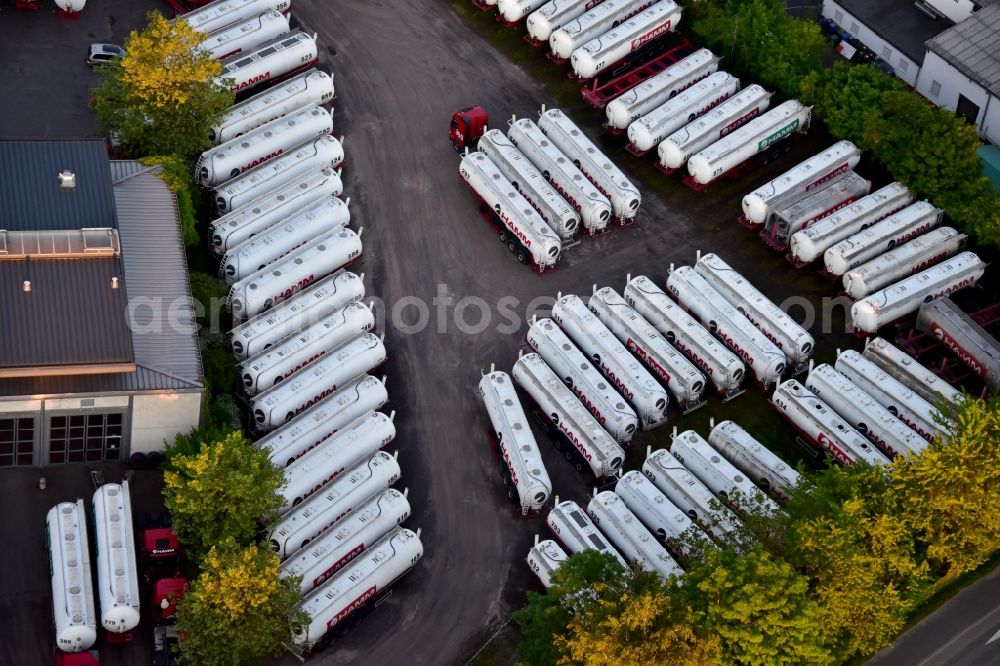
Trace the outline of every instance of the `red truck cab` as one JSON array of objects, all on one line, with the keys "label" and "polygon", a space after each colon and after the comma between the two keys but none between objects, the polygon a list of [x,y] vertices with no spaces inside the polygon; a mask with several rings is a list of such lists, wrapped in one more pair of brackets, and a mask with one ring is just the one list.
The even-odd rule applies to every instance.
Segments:
[{"label": "red truck cab", "polygon": [[77,653],[67,653],[60,651],[56,652],[55,662],[55,666],[99,666],[98,652],[95,649]]},{"label": "red truck cab", "polygon": [[479,139],[485,131],[488,121],[488,114],[482,106],[471,106],[456,112],[451,119],[450,128],[450,139],[456,152],[461,152],[466,148],[474,150]]},{"label": "red truck cab", "polygon": [[181,553],[181,546],[172,529],[168,527],[156,527],[142,531],[141,536],[140,558],[143,577],[148,582],[163,578],[168,578],[176,576],[180,573]]}]

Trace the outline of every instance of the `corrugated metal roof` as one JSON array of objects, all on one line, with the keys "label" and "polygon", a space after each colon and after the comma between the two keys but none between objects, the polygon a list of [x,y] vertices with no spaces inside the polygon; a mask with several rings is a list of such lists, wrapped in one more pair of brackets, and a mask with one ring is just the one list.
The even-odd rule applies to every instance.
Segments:
[{"label": "corrugated metal roof", "polygon": [[[116,221],[106,145],[104,139],[83,139],[79,140],[24,140],[0,141],[0,228],[14,231],[79,229],[98,227],[115,228]],[[64,170],[74,171],[76,181],[75,189],[61,189],[57,175]]]},{"label": "corrugated metal roof", "polygon": [[1000,97],[1000,3],[982,8],[963,21],[955,25],[927,42],[927,48],[956,68],[964,75],[978,83],[993,95]]},{"label": "corrugated metal roof", "polygon": [[139,366],[135,372],[91,375],[26,377],[0,380],[0,396],[36,396],[86,394],[103,394],[145,391],[175,391],[202,390],[201,386],[145,367]]},{"label": "corrugated metal roof", "polygon": [[[944,19],[932,19],[915,7],[913,0],[883,0],[877,3],[870,0],[837,0],[835,4],[840,6],[883,39],[887,41],[919,66],[923,63],[925,52],[925,42],[939,33],[950,23]],[[841,30],[851,31],[850,25],[840,24]],[[824,7],[824,15],[833,17],[833,12]],[[893,68],[899,67],[899,62],[889,62]]]},{"label": "corrugated metal roof", "polygon": [[[126,288],[120,281],[117,289],[112,287],[112,277],[122,278],[125,273],[120,257],[94,259],[41,259],[0,261],[0,368],[118,363],[133,362],[132,338],[126,320]],[[22,290],[25,279],[31,282],[30,293]]]}]

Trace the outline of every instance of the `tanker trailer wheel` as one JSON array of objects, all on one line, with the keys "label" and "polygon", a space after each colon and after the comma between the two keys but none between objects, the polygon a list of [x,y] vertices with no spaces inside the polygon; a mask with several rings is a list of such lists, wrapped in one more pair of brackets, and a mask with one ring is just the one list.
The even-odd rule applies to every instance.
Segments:
[{"label": "tanker trailer wheel", "polygon": [[569,450],[567,450],[564,453],[565,458],[572,463],[574,459],[573,452]]},{"label": "tanker trailer wheel", "polygon": [[498,238],[502,244],[507,244],[509,237],[508,233],[506,229],[502,229],[498,231]]},{"label": "tanker trailer wheel", "polygon": [[519,262],[526,265],[528,262],[528,257],[526,251],[523,249],[519,249],[516,254],[516,257]]},{"label": "tanker trailer wheel", "polygon": [[584,470],[584,465],[578,461],[574,463],[574,466],[577,472],[583,472]]},{"label": "tanker trailer wheel", "polygon": [[517,245],[513,240],[509,240],[507,244],[508,249],[511,254],[515,254],[517,251]]},{"label": "tanker trailer wheel", "polygon": [[457,140],[453,140],[452,143],[453,148],[455,152],[460,154],[461,152],[461,148]]}]

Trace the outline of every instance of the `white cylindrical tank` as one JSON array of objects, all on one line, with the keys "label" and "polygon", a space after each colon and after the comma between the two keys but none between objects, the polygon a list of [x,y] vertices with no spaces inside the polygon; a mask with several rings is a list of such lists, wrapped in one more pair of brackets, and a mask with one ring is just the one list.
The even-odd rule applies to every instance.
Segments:
[{"label": "white cylindrical tank", "polygon": [[218,213],[223,214],[244,206],[299,178],[303,175],[324,167],[336,167],[344,161],[344,151],[341,141],[330,135],[325,135],[305,143],[288,152],[237,177],[214,189],[213,198]]},{"label": "white cylindrical tank", "polygon": [[217,122],[209,128],[209,137],[214,146],[235,138],[259,126],[310,105],[323,105],[333,99],[335,92],[332,76],[320,70],[313,69],[294,77],[276,87],[260,93],[239,104],[233,106],[222,114]]},{"label": "white cylindrical tank", "polygon": [[309,620],[308,625],[297,628],[293,634],[292,642],[308,653],[324,635],[355,612],[372,603],[394,583],[413,568],[423,555],[423,547],[417,534],[400,526],[373,546],[369,553],[358,558],[309,594],[296,608],[305,613]]},{"label": "white cylindrical tank", "polygon": [[526,20],[526,28],[529,37],[537,42],[547,43],[553,31],[584,13],[599,4],[602,0],[586,0],[582,2],[578,0],[550,0],[530,14]]},{"label": "white cylindrical tank", "polygon": [[629,280],[623,292],[623,299],[649,322],[652,326],[700,368],[720,393],[727,394],[737,391],[745,375],[745,367],[743,363],[695,319],[688,314],[649,278],[645,276],[638,276]]},{"label": "white cylindrical tank", "polygon": [[528,119],[520,119],[513,122],[508,131],[508,138],[534,165],[549,182],[581,216],[581,221],[588,233],[593,234],[600,233],[607,228],[613,213],[611,202],[584,175],[542,132],[535,123]]},{"label": "white cylindrical tank", "polygon": [[591,360],[634,407],[644,429],[651,429],[666,422],[669,403],[667,393],[614,335],[576,295],[568,295],[559,297],[552,310],[552,317]]},{"label": "white cylindrical tank", "polygon": [[255,442],[258,448],[267,451],[269,459],[279,468],[285,468],[358,418],[383,407],[389,401],[384,380],[364,374],[344,386],[281,426]]},{"label": "white cylindrical tank", "polygon": [[267,543],[282,561],[306,546],[345,516],[349,514],[369,500],[381,493],[400,478],[400,468],[395,456],[383,451],[379,451],[343,474],[323,490],[277,521],[266,533]]},{"label": "white cylindrical tank", "polygon": [[786,355],[772,342],[745,316],[739,312],[692,267],[683,266],[674,270],[668,277],[667,286],[681,304],[746,363],[761,384],[768,386],[778,381],[786,368]]},{"label": "white cylindrical tank", "polygon": [[234,178],[267,161],[277,157],[307,141],[331,133],[333,125],[330,112],[321,107],[313,105],[267,123],[240,136],[202,153],[195,165],[194,173],[199,184],[206,187],[213,187]]},{"label": "white cylindrical tank", "polygon": [[373,369],[385,361],[387,357],[385,347],[380,338],[370,333],[360,335],[333,352],[325,355],[287,381],[256,395],[251,402],[250,407],[257,431],[267,431],[282,425],[357,377]]},{"label": "white cylindrical tank", "polygon": [[92,500],[97,558],[96,562],[101,626],[106,631],[117,634],[123,634],[137,627],[141,619],[135,545],[128,480],[120,484],[104,484],[95,491]]},{"label": "white cylindrical tank", "polygon": [[593,521],[609,538],[626,560],[643,570],[659,574],[664,580],[683,575],[683,570],[628,508],[620,497],[611,491],[603,491],[592,498],[588,505],[588,513]]},{"label": "white cylindrical tank", "polygon": [[344,227],[321,235],[313,241],[232,285],[226,304],[234,317],[244,319],[264,312],[320,278],[330,274],[360,258],[363,249],[359,232]]},{"label": "white cylindrical tank", "polygon": [[233,353],[237,361],[260,353],[272,345],[299,330],[310,322],[317,320],[352,302],[360,300],[365,294],[362,277],[348,271],[342,270],[321,280],[310,287],[265,313],[249,320],[232,329],[228,335]]},{"label": "white cylindrical tank", "polygon": [[714,546],[702,529],[696,525],[687,514],[675,505],[645,476],[637,469],[625,473],[615,485],[615,493],[624,501],[625,505],[650,531],[657,539],[683,558],[692,557],[691,546],[695,545],[697,549],[705,550]]},{"label": "white cylindrical tank", "polygon": [[502,459],[517,493],[522,513],[541,510],[551,495],[552,486],[539,449],[510,377],[507,373],[496,371],[484,375],[478,387],[491,421],[494,435]]},{"label": "white cylindrical tank", "polygon": [[811,120],[811,107],[806,107],[796,100],[789,100],[753,120],[689,158],[687,165],[689,174],[700,184],[705,185],[737,166],[795,132],[804,133],[809,127]]},{"label": "white cylindrical tank", "polygon": [[[702,48],[689,55],[623,93],[609,102],[605,109],[608,126],[621,130],[629,129],[631,124],[650,114],[652,118],[646,123],[647,134],[652,131],[665,114],[657,111],[660,106],[697,82],[717,72],[719,60],[709,49]],[[727,77],[715,77],[715,87],[727,81]],[[688,98],[687,105],[692,105],[699,96]],[[672,106],[673,115],[683,110]],[[629,139],[636,142],[630,132]],[[735,80],[737,90],[739,80]],[[702,91],[707,94],[711,89]]]},{"label": "white cylindrical tank", "polygon": [[952,352],[992,390],[1000,389],[1000,343],[971,317],[960,309],[950,298],[944,298],[921,306],[917,318],[916,328],[938,339]]},{"label": "white cylindrical tank", "polygon": [[673,133],[720,104],[739,90],[740,80],[726,72],[715,72],[628,124],[627,135],[631,144],[637,149],[644,152],[651,150]]},{"label": "white cylindrical tank", "polygon": [[344,191],[339,171],[329,167],[322,167],[304,175],[282,187],[218,218],[210,224],[211,248],[216,254],[222,254],[305,207],[325,197],[339,196]]},{"label": "white cylindrical tank", "polygon": [[580,226],[580,216],[574,209],[549,183],[525,155],[518,150],[500,130],[493,129],[486,131],[479,141],[478,147],[535,209],[552,230],[556,232],[563,241],[572,240]]},{"label": "white cylindrical tank", "polygon": [[674,31],[681,18],[681,8],[671,0],[661,0],[605,33],[592,39],[573,51],[570,59],[574,73],[581,79],[590,79],[608,67],[620,61],[644,45],[670,32]]},{"label": "white cylindrical tank", "polygon": [[222,61],[222,72],[214,78],[218,84],[237,94],[256,88],[280,77],[314,66],[318,61],[318,47],[314,38],[301,31],[296,31],[257,45]]},{"label": "white cylindrical tank", "polygon": [[490,208],[492,214],[517,237],[519,241],[530,254],[533,262],[540,270],[554,265],[558,262],[561,245],[560,239],[530,204],[503,175],[499,168],[481,151],[462,156],[459,171],[460,175]]},{"label": "white cylindrical tank", "polygon": [[772,94],[757,84],[752,84],[731,97],[709,112],[666,137],[659,145],[657,151],[660,164],[665,168],[678,169],[684,165],[690,156],[704,149],[767,110],[770,104]]},{"label": "white cylindrical tank", "polygon": [[610,555],[619,561],[623,567],[627,567],[625,560],[596,527],[585,511],[575,502],[566,500],[556,504],[549,513],[546,519],[546,523],[552,532],[569,553],[578,553],[591,549]]},{"label": "white cylindrical tank", "polygon": [[389,488],[360,506],[321,535],[307,547],[299,550],[295,556],[284,561],[279,568],[279,578],[302,577],[299,592],[306,594],[323,583],[344,566],[370,548],[388,533],[407,519],[410,514],[410,505],[404,493]]},{"label": "white cylindrical tank", "polygon": [[510,23],[517,22],[540,7],[545,4],[546,0],[498,0],[497,3],[498,10],[503,19]]},{"label": "white cylindrical tank", "polygon": [[536,543],[530,548],[525,560],[527,564],[539,579],[545,588],[551,587],[554,573],[568,557],[565,551],[553,540],[547,540],[539,541],[536,534]]},{"label": "white cylindrical tank", "polygon": [[947,296],[963,288],[974,285],[984,274],[986,265],[975,253],[966,251],[878,291],[854,303],[851,309],[851,318],[855,329],[869,333],[873,333],[883,326],[917,311],[922,304]]},{"label": "white cylindrical tank", "polygon": [[828,364],[822,364],[812,368],[806,380],[805,386],[827,404],[854,428],[866,437],[892,460],[898,455],[906,456],[917,453],[926,448],[927,442],[884,408],[870,395]]},{"label": "white cylindrical tank", "polygon": [[177,17],[172,21],[183,21],[199,32],[209,34],[240,21],[257,15],[266,10],[272,9],[285,13],[290,12],[291,0],[216,0]]},{"label": "white cylindrical tank", "polygon": [[967,237],[951,227],[940,227],[913,239],[845,273],[842,279],[845,292],[854,299],[860,299],[877,290],[892,284],[908,276],[932,266],[952,256],[964,248]]},{"label": "white cylindrical tank", "polygon": [[372,331],[375,326],[375,317],[369,306],[359,302],[352,302],[296,332],[272,347],[244,361],[237,366],[237,372],[242,381],[245,392],[249,397],[276,386],[321,357],[334,351],[360,334]]},{"label": "white cylindrical tank", "polygon": [[784,198],[809,191],[838,174],[854,168],[860,159],[860,150],[850,141],[839,141],[828,149],[809,158],[793,168],[744,196],[742,203],[743,212],[749,221],[756,224],[764,224],[773,205],[781,202]]},{"label": "white cylindrical tank", "polygon": [[964,402],[963,394],[913,358],[882,338],[875,338],[867,342],[863,353],[865,357],[902,384],[919,395],[932,405],[940,405],[943,399],[949,406],[957,407]]},{"label": "white cylindrical tank", "polygon": [[790,239],[790,254],[795,261],[809,263],[822,256],[824,252],[838,242],[867,228],[885,217],[910,205],[913,199],[907,188],[898,182],[894,182],[838,211],[793,234]]},{"label": "white cylindrical tank", "polygon": [[538,354],[528,353],[518,359],[513,368],[513,378],[536,403],[541,411],[583,458],[598,479],[613,475],[621,466],[624,461],[625,453],[591,416],[586,409],[544,362]]},{"label": "white cylindrical tank", "polygon": [[230,285],[264,268],[298,248],[312,241],[318,236],[336,231],[348,225],[350,221],[349,203],[331,196],[309,205],[227,251],[220,260],[219,276]]},{"label": "white cylindrical tank", "polygon": [[797,471],[764,446],[737,424],[732,421],[726,420],[716,425],[711,431],[708,438],[709,443],[731,463],[746,474],[762,488],[780,500],[787,500],[792,489],[799,485],[800,477]]},{"label": "white cylindrical tank", "polygon": [[737,272],[716,254],[710,253],[700,257],[695,266],[695,270],[739,312],[746,316],[761,332],[783,352],[790,364],[799,365],[806,363],[814,351],[815,344],[814,337],[756,288],[744,276]]},{"label": "white cylindrical tank", "polygon": [[559,377],[598,421],[620,445],[630,441],[638,426],[638,417],[625,400],[606,380],[558,326],[549,317],[533,322],[526,335],[527,343]]},{"label": "white cylindrical tank", "polygon": [[623,222],[627,222],[635,218],[641,203],[641,195],[639,191],[624,174],[586,135],[574,122],[559,109],[549,109],[541,113],[537,126],[611,202],[616,217]]},{"label": "white cylindrical tank", "polygon": [[787,245],[791,235],[815,223],[830,214],[843,208],[869,192],[871,183],[851,170],[830,180],[798,198],[772,209],[772,213],[765,224],[764,234],[782,247]]},{"label": "white cylindrical tank", "polygon": [[290,31],[288,19],[281,13],[275,10],[270,9],[260,14],[214,32],[201,42],[198,48],[208,53],[214,59],[224,59],[238,54],[259,44],[276,38]]},{"label": "white cylindrical tank", "polygon": [[867,439],[836,414],[834,410],[794,379],[790,379],[777,387],[770,399],[772,403],[801,435],[814,444],[827,451],[840,463],[850,465],[862,461],[874,466],[891,464],[889,459],[875,448]]},{"label": "white cylindrical tank", "polygon": [[568,59],[576,49],[592,39],[605,33],[651,5],[654,0],[605,0],[590,10],[582,9],[584,3],[576,0],[582,11],[570,20],[562,20],[557,28],[553,24],[554,20],[565,19],[567,12],[557,10],[552,14],[560,19],[549,18],[547,27],[540,21],[536,24],[539,28],[550,27],[550,34],[547,41],[554,56],[561,59]]},{"label": "white cylindrical tank", "polygon": [[50,563],[53,616],[55,628],[56,645],[62,652],[75,653],[87,650],[95,643],[97,634],[86,519],[83,500],[79,499],[75,502],[63,502],[54,506],[48,511],[46,519],[46,534]]},{"label": "white cylindrical tank", "polygon": [[611,286],[596,290],[588,302],[588,306],[611,332],[658,377],[683,408],[699,405],[706,386],[705,377],[686,357],[669,344],[665,338],[637,312]]},{"label": "white cylindrical tank", "polygon": [[936,227],[943,219],[943,211],[926,201],[919,201],[858,233],[843,240],[826,250],[824,254],[824,262],[826,270],[833,275],[841,276],[848,271]]}]

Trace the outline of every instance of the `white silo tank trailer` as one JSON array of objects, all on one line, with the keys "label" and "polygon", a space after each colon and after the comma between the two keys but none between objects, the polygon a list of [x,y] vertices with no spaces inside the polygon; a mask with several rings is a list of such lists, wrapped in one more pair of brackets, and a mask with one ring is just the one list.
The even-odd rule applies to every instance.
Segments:
[{"label": "white silo tank trailer", "polygon": [[681,19],[682,9],[671,0],[661,0],[631,18],[574,50],[570,58],[574,74],[580,79],[591,79],[609,67],[621,61],[647,44],[675,30]]},{"label": "white silo tank trailer", "polygon": [[214,78],[217,83],[228,88],[230,92],[239,94],[305,69],[313,67],[318,61],[318,45],[313,37],[300,31],[296,31],[257,45],[222,61],[222,72]]},{"label": "white silo tank trailer", "polygon": [[509,25],[516,23],[540,7],[545,4],[546,0],[498,0],[496,4],[499,12],[499,17]]},{"label": "white silo tank trailer", "polygon": [[663,494],[647,477],[637,470],[626,472],[615,485],[615,493],[621,498],[630,511],[635,514],[658,540],[663,543],[674,553],[686,560],[698,555],[692,548],[703,552],[714,547],[714,544],[700,527],[694,523],[690,517]]},{"label": "white silo tank trailer", "polygon": [[174,18],[170,22],[183,21],[199,32],[209,34],[268,10],[273,9],[286,14],[290,12],[291,0],[216,0],[198,8]]},{"label": "white silo tank trailer", "polygon": [[588,303],[588,307],[617,338],[630,351],[656,376],[674,397],[683,411],[688,412],[704,404],[702,397],[706,387],[705,377],[683,354],[670,345],[664,337],[637,312],[612,287],[605,287],[594,292]]},{"label": "white silo tank trailer", "polygon": [[608,537],[627,561],[645,571],[659,574],[664,580],[683,575],[683,570],[624,503],[620,497],[611,491],[604,491],[595,495],[588,504],[588,513],[594,522]]},{"label": "white silo tank trailer", "polygon": [[825,250],[824,263],[826,271],[832,275],[841,276],[849,270],[865,263],[886,252],[923,234],[939,225],[943,218],[943,211],[926,201],[919,201]]},{"label": "white silo tank trailer", "polygon": [[[554,58],[563,61],[569,59],[575,50],[592,39],[605,33],[653,4],[654,0],[605,0],[591,9],[584,9],[571,20],[562,22],[558,27],[551,29],[547,39]],[[556,14],[560,19],[565,18],[566,11]],[[549,19],[550,28],[554,19]],[[543,24],[539,22],[538,27],[542,28]],[[578,1],[576,5],[584,5]]]},{"label": "white silo tank trailer", "polygon": [[385,361],[387,357],[385,346],[380,338],[369,333],[358,336],[333,352],[326,354],[288,380],[253,397],[250,408],[256,430],[267,431],[280,426],[361,375],[370,371]]},{"label": "white silo tank trailer", "polygon": [[508,138],[534,165],[549,182],[581,216],[581,220],[586,234],[595,235],[606,230],[614,211],[611,203],[552,141],[529,119],[513,120],[508,130]]},{"label": "white silo tank trailer", "polygon": [[535,46],[540,46],[547,43],[553,31],[600,4],[602,0],[587,0],[583,3],[578,0],[550,0],[527,16],[525,25],[527,32],[526,39]]},{"label": "white silo tank trailer", "polygon": [[746,316],[760,331],[784,353],[790,365],[803,368],[813,353],[815,345],[814,337],[756,288],[753,284],[714,253],[699,256],[694,269],[739,312]]},{"label": "white silo tank trailer", "polygon": [[903,209],[912,203],[913,198],[907,188],[898,182],[894,182],[797,232],[791,236],[789,246],[791,259],[800,264],[807,264],[821,257],[826,250],[840,241],[860,232],[891,214]]},{"label": "white silo tank trailer", "polygon": [[101,626],[111,634],[126,634],[139,625],[141,617],[135,545],[128,480],[120,484],[104,484],[95,491],[92,499],[96,552],[96,565]]},{"label": "white silo tank trailer", "polygon": [[875,338],[866,342],[863,355],[885,372],[933,405],[939,405],[943,399],[950,407],[958,407],[965,401],[962,392],[957,390],[909,355],[899,349],[883,338]]},{"label": "white silo tank trailer", "polygon": [[233,353],[237,361],[256,355],[310,323],[318,320],[350,303],[361,300],[364,296],[363,273],[359,276],[346,270],[341,270],[315,283],[274,308],[233,328],[228,335]]},{"label": "white silo tank trailer", "polygon": [[379,451],[341,475],[319,493],[313,496],[279,520],[266,531],[265,540],[281,560],[286,559],[306,546],[343,518],[399,480],[401,472],[395,456],[383,451]]},{"label": "white silo tank trailer", "polygon": [[230,180],[300,145],[317,137],[330,134],[333,126],[331,113],[320,106],[312,105],[262,125],[240,136],[208,150],[201,154],[194,167],[194,174],[199,184],[205,187],[213,187]]},{"label": "white silo tank trailer", "polygon": [[548,317],[533,322],[526,335],[526,340],[530,348],[539,354],[546,363],[578,398],[587,409],[619,444],[625,444],[631,440],[638,427],[638,417],[622,396],[618,393],[558,326]]},{"label": "white silo tank trailer", "polygon": [[236,138],[257,127],[311,105],[323,106],[334,99],[335,93],[332,75],[317,69],[311,69],[284,82],[280,85],[257,94],[225,111],[209,129],[209,138],[213,145],[218,145]]},{"label": "white silo tank trailer", "polygon": [[828,215],[849,205],[870,192],[871,183],[852,171],[839,175],[789,203],[773,210],[761,233],[763,241],[774,249],[783,250],[787,248],[791,235],[815,223]]},{"label": "white silo tank trailer", "polygon": [[556,503],[546,518],[546,523],[559,542],[572,554],[580,553],[586,550],[594,550],[613,556],[624,568],[628,566],[623,557],[597,528],[584,510],[575,502],[569,500],[560,502],[557,497]]},{"label": "white silo tank trailer", "polygon": [[577,295],[559,296],[552,310],[552,317],[569,336],[633,406],[644,429],[651,429],[666,422],[669,403],[667,392],[659,385],[653,377],[584,303]]},{"label": "white silo tank trailer", "polygon": [[214,220],[210,225],[211,248],[215,254],[222,254],[303,208],[327,196],[339,196],[344,192],[339,170],[328,167],[320,167],[253,201]]},{"label": "white silo tank trailer", "polygon": [[852,298],[860,299],[875,291],[879,290],[913,274],[926,269],[956,254],[965,247],[967,237],[951,227],[939,227],[897,247],[843,274],[842,280],[845,292]]},{"label": "white silo tank trailer", "polygon": [[213,32],[199,44],[198,48],[206,52],[214,59],[224,59],[241,53],[259,44],[276,38],[290,31],[288,19],[281,12],[271,9],[257,15]]},{"label": "white silo tank trailer", "polygon": [[361,228],[357,232],[344,227],[321,235],[314,240],[260,270],[233,284],[227,297],[227,309],[239,320],[257,315],[286,300],[317,280],[338,270],[359,259],[362,255]]},{"label": "white silo tank trailer", "polygon": [[703,277],[691,267],[683,266],[672,271],[668,277],[667,286],[681,304],[743,360],[753,372],[758,382],[766,387],[777,382],[787,368],[785,354],[745,316],[739,312]]},{"label": "white silo tank trailer", "polygon": [[345,201],[335,197],[327,197],[299,210],[236,246],[231,247],[220,260],[219,276],[230,285],[265,268],[272,263],[314,240],[317,236],[338,230],[350,224],[349,198]]},{"label": "white silo tank trailer", "polygon": [[686,312],[649,278],[645,276],[629,277],[623,295],[624,300],[641,315],[672,344],[687,356],[706,376],[720,393],[728,400],[742,392],[740,386],[745,375],[745,366],[734,353],[729,350],[695,319]]},{"label": "white silo tank trailer", "polygon": [[699,152],[769,109],[772,94],[757,84],[752,84],[737,93],[704,115],[666,137],[657,147],[658,167],[669,174],[684,166],[690,156]]},{"label": "white silo tank trailer", "polygon": [[921,305],[949,295],[961,289],[974,285],[984,274],[986,265],[975,253],[966,251],[856,301],[851,308],[851,319],[855,330],[871,333],[886,325],[917,312]]},{"label": "white silo tank trailer", "polygon": [[[655,114],[657,108],[697,82],[717,72],[720,59],[707,49],[703,48],[685,57],[615,98],[605,107],[606,127],[619,131],[625,131],[633,123],[650,114],[654,116],[646,129],[648,136],[653,137],[652,128],[656,126],[660,114]],[[726,79],[717,77],[713,88],[721,83]],[[643,143],[655,145],[655,141],[651,139]],[[693,104],[695,100],[689,100],[689,104]],[[635,141],[630,133],[630,140]]]},{"label": "white silo tank trailer", "polygon": [[375,326],[375,317],[369,306],[359,302],[353,302],[314,322],[268,349],[244,361],[237,366],[237,372],[242,381],[245,392],[249,397],[276,386],[321,357],[334,351],[360,334],[372,331]]},{"label": "white silo tank trailer", "polygon": [[917,318],[916,328],[934,337],[941,342],[965,364],[978,377],[984,381],[989,388],[994,389],[1000,388],[1000,343],[974,320],[956,306],[950,298],[944,298],[921,306]]},{"label": "white silo tank trailer", "polygon": [[274,430],[255,442],[256,447],[266,451],[271,462],[280,468],[284,468],[360,417],[387,404],[388,400],[384,376],[381,380],[366,374],[355,379],[303,412],[281,427]]},{"label": "white silo tank trailer", "polygon": [[553,231],[557,233],[562,241],[569,241],[574,237],[580,225],[580,215],[549,183],[525,155],[518,150],[500,130],[493,129],[486,131],[479,141],[477,148],[488,157],[511,183],[532,205]]},{"label": "white silo tank trailer", "polygon": [[812,368],[805,382],[806,387],[831,407],[854,428],[866,437],[892,460],[898,455],[907,456],[920,452],[927,446],[927,442],[883,407],[870,395],[828,364],[822,364]]},{"label": "white silo tank trailer", "polygon": [[492,371],[483,375],[478,388],[491,422],[493,434],[498,448],[498,453],[514,491],[523,516],[532,511],[540,511],[552,494],[552,485],[536,442],[510,376],[506,372]]},{"label": "white silo tank trailer", "polygon": [[641,194],[618,167],[598,148],[574,122],[559,109],[542,109],[537,126],[577,167],[612,204],[615,216],[622,225],[634,221],[641,203]]},{"label": "white silo tank trailer", "polygon": [[708,441],[710,445],[736,467],[749,476],[756,484],[779,500],[787,500],[791,491],[798,486],[800,479],[799,473],[753,437],[737,424],[732,421],[726,420],[714,426],[709,434]]},{"label": "white silo tank trailer", "polygon": [[75,502],[62,502],[54,506],[46,514],[46,535],[50,566],[50,576],[56,645],[63,652],[74,653],[86,651],[96,642],[96,618],[91,573],[86,519],[83,500],[79,499]]},{"label": "white silo tank trailer", "polygon": [[738,91],[740,87],[740,80],[726,72],[715,72],[686,89],[630,123],[627,129],[628,143],[627,150],[636,155],[643,155],[656,147],[669,136],[723,102]]},{"label": "white silo tank trailer", "polygon": [[327,633],[356,613],[361,613],[374,606],[387,589],[412,569],[423,555],[423,548],[418,534],[400,526],[373,546],[368,553],[361,556],[310,593],[296,608],[305,613],[309,620],[307,625],[296,628],[291,641],[307,654],[322,647]]},{"label": "white silo tank trailer", "polygon": [[342,141],[330,135],[325,135],[307,142],[215,188],[212,195],[218,213],[223,214],[244,206],[296,180],[301,176],[324,167],[337,167],[344,162],[344,151]]},{"label": "white silo tank trailer", "polygon": [[299,592],[306,594],[330,578],[334,573],[365,552],[387,534],[406,520],[410,514],[410,505],[404,492],[389,488],[360,506],[328,529],[307,547],[300,549],[293,558],[286,559],[279,567],[279,578],[302,577]]},{"label": "white silo tank trailer", "polygon": [[890,460],[873,446],[865,436],[855,430],[829,406],[796,380],[790,379],[777,387],[771,397],[771,403],[791,424],[796,431],[808,442],[830,453],[839,462],[848,466],[863,461],[874,466],[890,464]]},{"label": "white silo tank trailer", "polygon": [[552,586],[554,572],[569,558],[567,554],[554,540],[548,539],[540,541],[536,535],[534,544],[529,550],[524,560],[546,589]]},{"label": "white silo tank trailer", "polygon": [[512,374],[515,381],[534,401],[551,426],[549,430],[554,434],[554,442],[569,460],[574,462],[578,472],[588,467],[597,479],[613,475],[621,467],[625,457],[624,451],[599,424],[576,397],[544,362],[538,354],[530,353],[520,357],[514,365]]},{"label": "white silo tank trailer", "polygon": [[744,217],[750,224],[759,225],[765,222],[773,207],[801,194],[809,191],[839,174],[854,168],[860,159],[860,150],[850,141],[839,141],[826,150],[811,157],[744,196],[742,203]]}]

